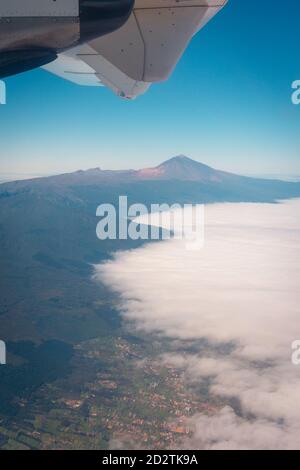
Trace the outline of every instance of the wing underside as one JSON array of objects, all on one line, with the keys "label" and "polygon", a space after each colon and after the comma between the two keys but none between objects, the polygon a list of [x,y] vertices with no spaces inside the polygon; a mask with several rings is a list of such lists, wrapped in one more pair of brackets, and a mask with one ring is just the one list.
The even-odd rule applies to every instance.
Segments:
[{"label": "wing underside", "polygon": [[77,84],[96,86],[106,85],[119,95],[128,98],[133,98],[145,92],[151,83],[166,80],[169,76],[192,38],[225,4],[228,0],[136,0],[132,14],[124,25],[116,31],[60,54],[57,60],[43,68]]}]

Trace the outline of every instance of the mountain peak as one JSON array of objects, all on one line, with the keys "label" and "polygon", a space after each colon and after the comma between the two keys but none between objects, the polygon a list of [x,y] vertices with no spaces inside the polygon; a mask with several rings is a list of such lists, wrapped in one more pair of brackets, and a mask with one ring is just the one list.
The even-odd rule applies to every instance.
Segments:
[{"label": "mountain peak", "polygon": [[191,159],[191,158],[184,155],[179,155],[171,158],[167,160],[160,164],[157,168],[172,167],[188,168],[192,168],[196,169],[203,168],[210,169],[211,171],[215,171],[214,169],[198,161]]},{"label": "mountain peak", "polygon": [[195,160],[192,159],[183,154],[179,154],[179,155],[172,157],[161,164],[162,166],[164,163],[171,162],[183,162],[187,161],[194,162],[195,164]]},{"label": "mountain peak", "polygon": [[205,182],[212,181],[219,182],[222,173],[204,164],[194,160],[182,154],[180,154],[165,161],[156,167],[142,170],[139,173],[140,177],[145,178],[174,179],[181,180],[200,181]]}]

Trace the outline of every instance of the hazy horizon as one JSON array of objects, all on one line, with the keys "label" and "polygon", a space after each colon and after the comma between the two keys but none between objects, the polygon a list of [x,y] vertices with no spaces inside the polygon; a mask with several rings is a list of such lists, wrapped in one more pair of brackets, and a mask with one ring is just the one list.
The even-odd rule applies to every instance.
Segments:
[{"label": "hazy horizon", "polygon": [[[23,180],[53,176],[59,175],[65,173],[72,173],[78,171],[87,171],[94,168],[99,168],[102,170],[139,170],[145,168],[150,168],[156,166],[151,164],[151,162],[147,165],[143,167],[139,166],[134,167],[125,166],[121,168],[116,168],[107,166],[103,166],[100,161],[99,164],[95,167],[84,166],[84,167],[69,169],[71,170],[58,169],[55,171],[47,173],[23,172],[0,172],[0,183],[10,182],[19,180]],[[251,173],[247,172],[243,173],[239,172],[238,169],[226,168],[228,167],[213,166],[214,169],[255,178],[278,179],[285,181],[293,181],[298,182],[300,179],[300,173],[282,173],[276,172],[272,173]],[[199,158],[193,158],[194,161],[200,163],[210,166],[209,162]],[[159,162],[158,165],[174,157],[180,155],[177,154],[166,158]]]}]

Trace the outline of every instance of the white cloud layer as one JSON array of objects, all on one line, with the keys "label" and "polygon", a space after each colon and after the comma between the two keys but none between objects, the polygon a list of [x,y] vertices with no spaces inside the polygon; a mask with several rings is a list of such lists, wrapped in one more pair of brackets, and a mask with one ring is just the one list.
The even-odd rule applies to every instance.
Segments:
[{"label": "white cloud layer", "polygon": [[[236,414],[237,410],[226,407],[214,416],[197,415],[191,419],[195,430],[192,441],[185,445],[197,448],[246,448],[255,449],[284,448],[300,448],[300,368],[291,363],[291,343],[300,337],[300,200],[293,200],[279,204],[219,204],[206,207],[205,247],[199,251],[186,251],[184,240],[171,240],[145,246],[136,250],[116,254],[113,260],[96,267],[96,275],[121,296],[121,309],[126,319],[134,321],[137,328],[150,332],[159,332],[176,340],[198,341],[205,338],[211,346],[200,353],[180,353],[161,358],[183,368],[188,380],[200,383],[209,376],[211,380],[210,393],[217,396],[236,397],[241,405],[241,417]],[[225,356],[222,345],[232,343],[230,350]]]}]

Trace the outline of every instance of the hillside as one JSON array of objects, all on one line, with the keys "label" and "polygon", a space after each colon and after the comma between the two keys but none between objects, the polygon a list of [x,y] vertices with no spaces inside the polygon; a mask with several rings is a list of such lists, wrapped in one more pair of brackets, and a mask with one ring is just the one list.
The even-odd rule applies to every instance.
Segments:
[{"label": "hillside", "polygon": [[[127,195],[130,203],[202,203],[232,201],[274,202],[278,199],[300,196],[300,183],[254,179],[219,171],[180,155],[171,159],[154,168],[141,170],[109,171],[98,168],[50,177],[0,184],[0,240],[1,244],[0,261],[0,306],[1,338],[7,342],[10,364],[0,369],[0,416],[19,416],[23,409],[22,400],[27,400],[35,394],[43,384],[62,379],[75,367],[73,356],[73,348],[80,343],[100,336],[105,343],[111,337],[118,338],[120,334],[120,320],[110,293],[103,287],[91,283],[92,264],[108,258],[116,250],[133,248],[141,243],[128,240],[100,242],[96,236],[96,207],[102,203],[118,203],[118,195]],[[40,357],[47,361],[48,367],[44,367]],[[77,374],[84,373],[82,367]]]}]

